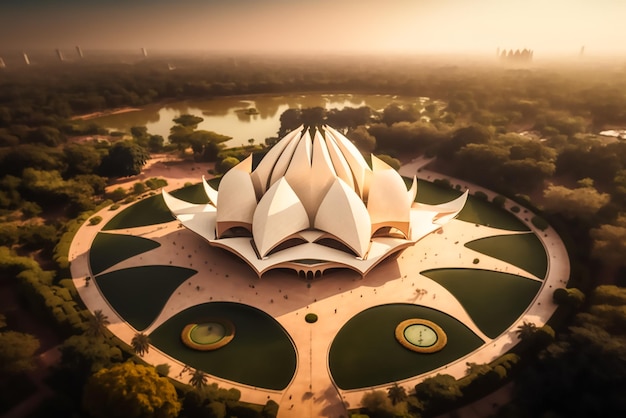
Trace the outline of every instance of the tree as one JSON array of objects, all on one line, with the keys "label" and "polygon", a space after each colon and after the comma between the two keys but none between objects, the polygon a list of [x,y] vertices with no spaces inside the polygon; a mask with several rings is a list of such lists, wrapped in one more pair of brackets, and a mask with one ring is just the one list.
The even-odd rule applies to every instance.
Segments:
[{"label": "tree", "polygon": [[199,390],[203,388],[207,385],[208,378],[205,372],[201,370],[197,369],[192,372],[189,380],[189,384],[193,387]]},{"label": "tree", "polygon": [[525,321],[515,330],[517,337],[520,341],[530,341],[534,337],[538,330],[537,326],[533,323]]},{"label": "tree", "polygon": [[593,187],[579,187],[575,189],[571,189],[564,186],[559,186],[551,185],[545,189],[543,194],[544,200],[544,209],[549,212],[558,213],[570,218],[579,218],[584,220],[588,220],[610,201],[610,197],[608,194],[599,192]]},{"label": "tree", "polygon": [[181,407],[174,387],[167,378],[159,376],[153,367],[140,365],[128,361],[96,372],[88,381],[83,391],[83,406],[91,415],[97,418],[142,418],[146,417],[163,418],[177,417]]},{"label": "tree", "polygon": [[136,175],[140,173],[150,156],[144,148],[137,144],[127,141],[116,142],[109,150],[109,153],[102,160],[100,167],[102,174],[111,177],[123,177]]},{"label": "tree", "polygon": [[66,176],[74,176],[80,174],[92,174],[101,163],[102,157],[102,153],[91,144],[70,143],[63,148],[65,159],[67,163]]},{"label": "tree", "polygon": [[590,235],[592,239],[592,256],[601,261],[608,267],[614,269],[618,267],[626,265],[626,259],[623,254],[626,254],[626,214],[620,214],[614,223],[610,224],[603,224],[596,228],[590,230]]},{"label": "tree", "polygon": [[367,414],[372,417],[387,418],[393,418],[395,414],[393,406],[390,400],[385,392],[380,390],[374,390],[363,395],[361,403]]},{"label": "tree", "polygon": [[149,336],[143,333],[136,333],[131,341],[131,345],[135,353],[142,357],[146,353],[148,353],[150,344],[150,340]]},{"label": "tree", "polygon": [[184,114],[172,120],[176,123],[185,127],[190,127],[195,129],[204,119],[201,117],[190,114]]},{"label": "tree", "polygon": [[374,151],[376,147],[376,138],[370,134],[365,126],[359,126],[348,134],[348,136],[354,143],[361,152],[366,155]]},{"label": "tree", "polygon": [[5,331],[0,333],[0,375],[15,375],[33,370],[35,366],[34,356],[40,345],[39,340],[32,335],[14,331]]},{"label": "tree", "polygon": [[422,382],[415,386],[415,394],[419,400],[423,402],[428,409],[434,409],[436,410],[444,407],[462,396],[462,393],[458,382],[453,376],[445,374],[438,374],[434,376],[427,378]]},{"label": "tree", "polygon": [[241,162],[237,158],[233,157],[226,157],[217,164],[216,168],[217,172],[224,174]]},{"label": "tree", "polygon": [[87,328],[85,332],[87,336],[92,337],[104,337],[106,334],[107,326],[111,324],[107,316],[103,314],[102,310],[95,310],[89,320]]},{"label": "tree", "polygon": [[87,378],[97,371],[105,367],[110,367],[114,362],[118,362],[122,360],[122,351],[117,347],[113,347],[104,339],[95,340],[85,335],[74,335],[65,340],[60,348],[61,356],[61,366],[68,376],[72,376],[77,385],[82,388]]},{"label": "tree", "polygon": [[407,398],[407,394],[405,388],[400,386],[396,383],[395,383],[387,389],[387,396],[391,401],[393,405],[395,405],[406,400]]}]

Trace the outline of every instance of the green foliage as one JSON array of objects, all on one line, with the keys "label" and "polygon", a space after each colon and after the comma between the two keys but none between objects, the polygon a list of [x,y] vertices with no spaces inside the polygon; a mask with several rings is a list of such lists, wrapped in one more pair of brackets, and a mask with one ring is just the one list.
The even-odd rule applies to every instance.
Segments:
[{"label": "green foliage", "polygon": [[261,414],[263,418],[276,418],[278,414],[279,406],[276,402],[270,399],[267,402],[263,407]]},{"label": "green foliage", "polygon": [[585,294],[578,289],[574,288],[557,288],[553,293],[553,301],[560,305],[568,306],[573,308],[577,308],[581,307],[585,299]]},{"label": "green foliage", "polygon": [[590,235],[592,239],[592,256],[597,259],[612,267],[626,265],[626,259],[624,256],[626,249],[626,214],[620,213],[616,220],[612,223],[608,224],[604,224],[590,230]]},{"label": "green foliage", "polygon": [[175,123],[186,127],[194,127],[196,126],[204,120],[202,117],[195,116],[195,115],[188,114],[184,114],[172,120],[175,122]]},{"label": "green foliage", "polygon": [[139,174],[150,157],[146,149],[135,143],[127,141],[118,141],[109,150],[108,154],[102,158],[100,168],[101,174],[111,177],[122,177],[131,176]]},{"label": "green foliage", "polygon": [[115,202],[122,200],[123,198],[127,196],[127,191],[121,187],[119,187],[110,192],[107,196],[108,198]]},{"label": "green foliage", "polygon": [[[503,208],[506,201],[506,199],[504,196],[498,195],[492,199],[493,204],[499,207]],[[519,211],[519,208],[518,209]]]},{"label": "green foliage", "polygon": [[529,362],[518,379],[517,398],[516,407],[523,411],[524,416],[539,416],[548,408],[557,416],[579,417],[594,416],[622,416],[626,411],[623,401],[623,386],[626,382],[624,367],[626,363],[626,335],[625,330],[626,318],[624,306],[624,290],[615,286],[600,286],[590,297],[591,305],[588,311],[576,315],[574,323],[536,357],[534,362]]},{"label": "green foliage", "polygon": [[129,362],[102,369],[94,374],[85,385],[83,396],[83,406],[94,417],[110,418],[121,417],[127,418],[138,417],[175,418],[182,409],[174,387],[167,379],[158,375],[153,367],[139,365]]},{"label": "green foliage", "polygon": [[96,340],[85,335],[73,335],[65,340],[60,348],[61,355],[60,366],[66,373],[78,380],[80,384],[84,384],[87,378],[97,371],[110,366],[122,360],[122,351],[117,347],[112,346],[110,342],[106,340]]},{"label": "green foliage", "polygon": [[425,408],[430,411],[438,411],[444,409],[462,396],[461,388],[457,380],[452,376],[444,374],[438,374],[434,376],[427,378],[419,384],[415,386],[415,395],[417,399],[424,403]]},{"label": "green foliage", "polygon": [[166,187],[168,184],[166,180],[161,178],[160,178],[153,177],[146,180],[145,183],[148,188],[152,190],[155,190]]},{"label": "green foliage", "polygon": [[317,322],[318,318],[319,317],[315,314],[313,313],[309,313],[305,315],[305,321],[308,323],[313,323]]},{"label": "green foliage", "polygon": [[218,173],[224,174],[241,162],[236,158],[234,157],[227,157],[223,159],[216,165],[216,169]]},{"label": "green foliage", "polygon": [[157,373],[161,376],[166,377],[169,375],[171,367],[170,366],[168,363],[162,363],[164,364],[159,364],[155,366],[155,369]]},{"label": "green foliage", "polygon": [[368,416],[384,418],[394,418],[394,409],[391,401],[384,391],[374,390],[364,394],[362,400],[361,399],[362,408]]},{"label": "green foliage", "polygon": [[133,193],[136,194],[140,194],[145,192],[146,191],[146,187],[144,183],[140,182],[137,182],[133,184]]},{"label": "green foliage", "polygon": [[145,354],[149,352],[150,340],[149,336],[143,333],[136,333],[133,337],[131,341],[131,346],[134,352],[141,357]]},{"label": "green foliage", "polygon": [[533,216],[531,219],[532,224],[537,228],[542,231],[546,230],[549,226],[549,223],[543,218],[539,216]]},{"label": "green foliage", "polygon": [[40,345],[39,340],[32,335],[13,331],[2,331],[0,334],[0,375],[10,375],[12,376],[34,370],[35,366],[34,355]]},{"label": "green foliage", "polygon": [[[365,126],[358,126],[357,128],[349,132],[347,136],[357,147],[362,153],[366,155],[372,152],[376,149],[376,138],[370,134]],[[334,124],[331,126],[339,126]]]},{"label": "green foliage", "polygon": [[551,185],[545,189],[543,194],[545,210],[552,213],[557,213],[566,217],[571,218],[589,219],[598,212],[601,208],[609,203],[610,197],[608,194],[599,192],[593,187],[579,187],[575,189],[571,189],[564,186],[559,186]]},{"label": "green foliage", "polygon": [[474,197],[475,197],[482,200],[488,200],[488,198],[487,194],[481,191],[477,191],[474,193]]},{"label": "green foliage", "polygon": [[91,217],[89,220],[90,225],[95,225],[99,224],[102,220],[102,217],[100,216],[94,216],[95,217]]}]

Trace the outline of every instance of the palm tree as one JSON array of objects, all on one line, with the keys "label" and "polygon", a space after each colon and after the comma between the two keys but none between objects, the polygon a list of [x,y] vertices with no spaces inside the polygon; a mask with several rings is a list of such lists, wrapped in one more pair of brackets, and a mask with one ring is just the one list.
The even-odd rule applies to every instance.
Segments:
[{"label": "palm tree", "polygon": [[538,330],[536,325],[533,323],[524,321],[523,324],[518,327],[516,331],[517,336],[520,341],[525,342],[531,341],[531,340]]},{"label": "palm tree", "polygon": [[134,352],[141,357],[146,353],[148,353],[150,344],[150,339],[147,334],[141,333],[136,333],[131,342],[132,347]]},{"label": "palm tree", "polygon": [[196,389],[200,389],[204,388],[207,384],[207,377],[206,373],[201,370],[196,369],[192,374],[190,371],[191,377],[188,383]]},{"label": "palm tree", "polygon": [[92,337],[104,337],[107,327],[110,323],[107,316],[103,314],[102,310],[95,310],[89,320],[87,329],[86,330],[86,335]]},{"label": "palm tree", "polygon": [[392,384],[394,385],[387,389],[387,396],[391,401],[393,405],[404,401],[407,399],[407,395],[406,391],[404,387],[400,387],[397,383]]}]

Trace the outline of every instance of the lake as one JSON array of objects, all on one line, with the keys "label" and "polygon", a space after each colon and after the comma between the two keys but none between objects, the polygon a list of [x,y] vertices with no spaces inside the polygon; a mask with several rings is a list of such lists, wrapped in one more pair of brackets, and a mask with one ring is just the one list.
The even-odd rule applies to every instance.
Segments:
[{"label": "lake", "polygon": [[[280,127],[280,116],[286,109],[295,108],[322,107],[328,110],[367,106],[375,110],[381,110],[393,102],[399,105],[412,104],[422,107],[430,100],[424,97],[403,97],[386,95],[338,94],[318,94],[300,95],[267,95],[224,97],[202,100],[191,100],[149,105],[135,111],[98,117],[90,120],[109,130],[129,133],[132,126],[146,126],[150,134],[162,135],[167,141],[170,129],[174,124],[173,119],[183,114],[191,114],[203,117],[204,121],[198,125],[198,129],[207,130],[232,137],[226,146],[233,147],[248,144],[248,139],[254,139],[256,143],[263,143],[267,137],[275,137]],[[256,108],[257,114],[248,114],[245,109]]]}]

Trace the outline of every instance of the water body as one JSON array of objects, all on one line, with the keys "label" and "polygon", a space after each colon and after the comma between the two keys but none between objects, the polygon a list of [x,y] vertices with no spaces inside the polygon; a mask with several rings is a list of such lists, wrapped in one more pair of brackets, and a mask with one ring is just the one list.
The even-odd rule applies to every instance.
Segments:
[{"label": "water body", "polygon": [[[167,139],[170,129],[174,124],[173,119],[183,114],[191,114],[203,117],[204,121],[198,125],[198,129],[207,130],[234,138],[226,144],[230,147],[248,144],[248,139],[254,139],[256,143],[263,143],[266,138],[276,136],[280,126],[280,115],[289,108],[299,108],[322,107],[328,110],[367,106],[375,110],[381,110],[393,102],[399,105],[411,104],[422,107],[428,102],[428,98],[421,97],[403,97],[387,95],[333,94],[307,94],[305,95],[266,95],[225,97],[203,100],[190,100],[161,104],[148,105],[136,111],[99,117],[91,120],[112,131],[130,132],[132,126],[146,126],[149,133],[160,135]],[[257,109],[255,113],[247,109]]]}]

